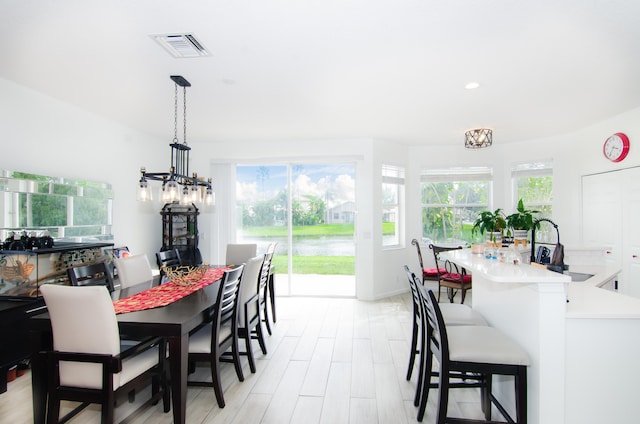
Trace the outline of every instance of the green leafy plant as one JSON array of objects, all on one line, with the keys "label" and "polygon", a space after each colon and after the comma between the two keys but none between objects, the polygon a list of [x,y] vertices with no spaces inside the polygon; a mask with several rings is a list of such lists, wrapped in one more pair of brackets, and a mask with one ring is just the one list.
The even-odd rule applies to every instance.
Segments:
[{"label": "green leafy plant", "polygon": [[[487,211],[481,212],[474,223],[472,230],[473,235],[479,231],[482,235],[486,232],[490,233],[501,232],[507,228],[506,218],[500,207],[493,212]],[[495,241],[492,234],[492,241]]]},{"label": "green leafy plant", "polygon": [[[538,214],[540,211],[525,209],[524,204],[522,199],[519,199],[516,212],[506,217],[506,220],[509,227],[515,230],[531,230],[534,224],[535,219],[534,214]],[[540,223],[536,223],[536,229],[539,229]]]}]

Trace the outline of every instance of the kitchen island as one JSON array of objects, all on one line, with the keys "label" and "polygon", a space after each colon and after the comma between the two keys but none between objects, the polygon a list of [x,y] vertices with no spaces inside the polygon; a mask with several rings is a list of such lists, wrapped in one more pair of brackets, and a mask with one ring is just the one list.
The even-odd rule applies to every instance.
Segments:
[{"label": "kitchen island", "polygon": [[[525,264],[516,265],[485,259],[483,255],[472,254],[468,248],[444,253],[440,256],[464,267],[473,274],[472,306],[486,318],[489,324],[499,329],[520,344],[530,354],[531,364],[528,370],[528,423],[552,424],[557,423],[578,424],[612,422],[636,422],[638,414],[635,404],[637,396],[635,381],[640,371],[640,300],[600,288],[610,282],[620,270],[610,266],[591,266],[583,265],[571,267],[571,271],[594,275],[584,281],[570,281],[572,277]],[[505,377],[494,377],[494,393],[513,412],[513,381]]]}]

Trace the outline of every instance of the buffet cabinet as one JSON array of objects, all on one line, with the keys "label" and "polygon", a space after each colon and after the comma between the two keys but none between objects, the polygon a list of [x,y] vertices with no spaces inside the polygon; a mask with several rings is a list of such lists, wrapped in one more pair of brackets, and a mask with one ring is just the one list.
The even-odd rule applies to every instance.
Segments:
[{"label": "buffet cabinet", "polygon": [[198,208],[194,205],[183,205],[176,203],[169,203],[164,205],[161,212],[162,218],[162,229],[163,239],[162,251],[176,249],[179,251],[183,265],[189,265],[193,266],[202,264],[202,258],[198,246],[198,225],[197,218],[199,214]]},{"label": "buffet cabinet", "polygon": [[28,332],[28,320],[31,316],[41,313],[46,307],[38,289],[45,284],[69,284],[66,274],[67,268],[109,260],[114,243],[57,243],[54,247],[35,250],[0,250],[0,393],[7,390],[7,370],[28,358],[30,352]]}]

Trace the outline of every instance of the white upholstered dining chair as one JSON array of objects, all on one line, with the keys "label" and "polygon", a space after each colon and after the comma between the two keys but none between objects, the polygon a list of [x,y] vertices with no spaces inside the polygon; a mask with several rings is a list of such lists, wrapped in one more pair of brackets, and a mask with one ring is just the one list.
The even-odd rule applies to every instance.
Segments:
[{"label": "white upholstered dining chair", "polygon": [[259,299],[259,280],[264,260],[264,255],[259,255],[248,260],[245,265],[241,278],[240,296],[238,308],[238,338],[245,340],[245,351],[239,354],[247,356],[251,372],[255,374],[256,370],[251,340],[254,339],[258,341],[263,354],[267,354],[266,345],[262,329]]},{"label": "white upholstered dining chair", "polygon": [[164,413],[169,411],[169,394],[165,372],[166,351],[163,344],[157,339],[149,339],[134,346],[121,347],[118,325],[110,294],[105,286],[82,286],[78,287],[46,284],[40,288],[50,316],[53,338],[53,351],[47,353],[48,380],[48,412],[49,422],[58,422],[61,400],[77,401],[83,403],[60,420],[62,422],[71,417],[91,403],[101,404],[101,423],[113,423],[115,398],[121,393],[128,394],[137,387],[142,387],[150,377],[153,381],[151,402],[163,397]]},{"label": "white upholstered dining chair", "polygon": [[247,262],[251,258],[255,257],[257,252],[257,244],[253,244],[249,243],[245,244],[233,244],[231,243],[226,245],[226,255],[225,264],[230,265],[239,265]]},{"label": "white upholstered dining chair", "polygon": [[122,289],[138,284],[150,281],[153,277],[151,266],[146,254],[139,254],[137,255],[132,255],[125,258],[115,258],[114,263],[117,270],[121,290]]}]

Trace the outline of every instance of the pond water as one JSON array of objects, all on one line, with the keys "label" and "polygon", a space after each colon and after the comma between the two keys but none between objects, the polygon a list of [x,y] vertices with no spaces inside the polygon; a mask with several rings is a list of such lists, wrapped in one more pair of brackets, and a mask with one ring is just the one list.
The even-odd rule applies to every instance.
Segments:
[{"label": "pond water", "polygon": [[[334,236],[330,237],[315,237],[293,238],[292,254],[295,256],[355,256],[355,244],[353,236]],[[273,242],[277,242],[276,254],[281,255],[287,254],[287,237],[271,237],[267,239],[259,237],[243,237],[241,243],[257,243],[258,247],[258,252],[262,252],[266,251],[268,245]]]}]

